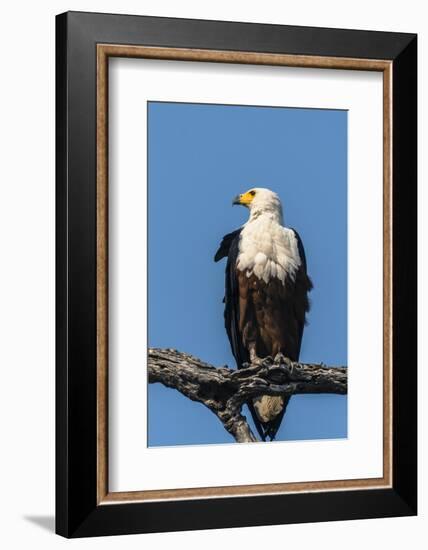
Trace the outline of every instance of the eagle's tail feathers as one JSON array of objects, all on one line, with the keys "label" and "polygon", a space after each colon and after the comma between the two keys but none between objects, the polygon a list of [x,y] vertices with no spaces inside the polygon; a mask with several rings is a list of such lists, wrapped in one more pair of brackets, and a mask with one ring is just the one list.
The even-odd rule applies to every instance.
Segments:
[{"label": "eagle's tail feathers", "polygon": [[247,402],[247,405],[249,409],[254,422],[254,424],[260,437],[262,441],[266,442],[266,437],[265,430],[263,426],[258,417],[253,404],[252,402]]},{"label": "eagle's tail feathers", "polygon": [[266,441],[266,438],[269,438],[270,442],[274,440],[281,424],[286,411],[291,396],[283,397],[283,407],[281,411],[274,419],[269,422],[263,424],[262,427],[264,432],[264,436],[263,441]]}]

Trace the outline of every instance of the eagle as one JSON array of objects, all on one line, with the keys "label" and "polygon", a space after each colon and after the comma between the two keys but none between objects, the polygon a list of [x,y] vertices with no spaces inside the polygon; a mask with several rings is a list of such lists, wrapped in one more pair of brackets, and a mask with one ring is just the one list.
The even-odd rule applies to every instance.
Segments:
[{"label": "eagle", "polygon": [[[301,238],[295,230],[284,226],[281,201],[277,193],[265,188],[254,188],[235,197],[232,204],[246,206],[249,210],[249,219],[242,227],[224,236],[214,258],[215,262],[227,257],[225,276],[224,318],[226,330],[238,370],[250,364],[260,364],[268,357],[275,358],[279,353],[293,361],[298,361],[309,302],[308,295],[313,286],[307,272],[306,258]],[[274,440],[284,415],[290,397],[263,395],[247,403],[257,430],[262,440]]]}]

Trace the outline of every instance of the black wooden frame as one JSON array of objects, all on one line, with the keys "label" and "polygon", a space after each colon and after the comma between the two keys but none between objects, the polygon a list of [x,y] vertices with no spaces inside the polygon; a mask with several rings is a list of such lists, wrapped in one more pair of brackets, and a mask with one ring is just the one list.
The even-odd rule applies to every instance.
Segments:
[{"label": "black wooden frame", "polygon": [[[414,515],[417,509],[417,484],[416,319],[417,297],[416,292],[417,130],[417,37],[413,34],[391,33],[117,15],[70,12],[56,16],[56,132],[56,209],[57,260],[56,265],[56,343],[56,532],[67,537],[152,532]],[[393,61],[393,408],[393,488],[371,489],[155,502],[97,505],[96,356],[96,43],[157,46],[388,60]]]}]

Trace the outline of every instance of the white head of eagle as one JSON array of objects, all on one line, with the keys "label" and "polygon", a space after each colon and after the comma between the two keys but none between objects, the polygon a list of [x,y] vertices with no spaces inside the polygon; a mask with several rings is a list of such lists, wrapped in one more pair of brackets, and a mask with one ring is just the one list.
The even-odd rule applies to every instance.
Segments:
[{"label": "white head of eagle", "polygon": [[[227,256],[225,287],[225,326],[238,369],[247,363],[252,363],[281,354],[294,361],[298,361],[306,317],[309,307],[308,293],[313,286],[307,274],[306,260],[302,242],[296,231],[283,225],[283,213],[280,198],[275,192],[264,188],[254,188],[235,197],[232,204],[246,206],[249,210],[249,219],[243,226],[224,237],[215,256],[215,262]],[[283,417],[289,398],[262,396],[248,404],[258,431],[263,440],[274,438]]]}]

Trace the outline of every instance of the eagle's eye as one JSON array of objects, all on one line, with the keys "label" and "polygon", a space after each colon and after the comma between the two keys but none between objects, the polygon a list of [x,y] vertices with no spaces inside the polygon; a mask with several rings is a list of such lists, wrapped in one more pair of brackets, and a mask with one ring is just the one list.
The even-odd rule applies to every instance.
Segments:
[{"label": "eagle's eye", "polygon": [[257,193],[253,190],[252,190],[248,193],[252,196],[253,196]]}]

